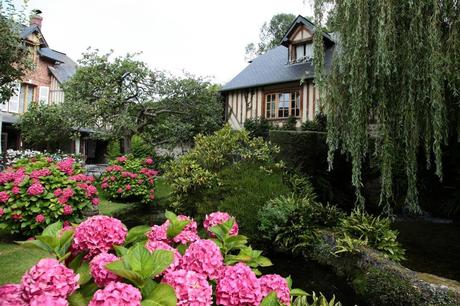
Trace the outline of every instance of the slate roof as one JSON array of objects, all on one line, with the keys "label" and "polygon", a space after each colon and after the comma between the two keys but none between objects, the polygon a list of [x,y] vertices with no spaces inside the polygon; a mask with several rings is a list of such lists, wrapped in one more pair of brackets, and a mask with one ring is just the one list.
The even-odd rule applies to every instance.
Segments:
[{"label": "slate roof", "polygon": [[[293,22],[283,39],[280,46],[276,47],[257,57],[243,70],[235,77],[221,88],[221,92],[253,87],[270,85],[302,80],[303,79],[314,79],[314,63],[310,60],[305,62],[292,64],[288,64],[288,50],[286,42],[290,32],[300,23],[304,25],[311,31],[315,32],[315,25],[307,19],[299,15]],[[332,61],[332,57],[335,46],[334,40],[330,34],[324,33],[326,39],[325,62],[325,69],[328,70]]]},{"label": "slate roof", "polygon": [[[293,64],[288,64],[288,49],[283,46],[279,46],[257,57],[248,66],[229,82],[224,85],[221,90],[222,92],[227,91],[252,87],[262,86],[289,82],[294,81],[299,81],[302,79],[310,79],[314,78],[314,69],[313,62],[311,61]],[[325,63],[327,69],[330,65],[333,51],[333,47],[326,50],[325,57]]]},{"label": "slate roof", "polygon": [[39,52],[42,56],[55,60],[57,63],[53,66],[49,66],[49,70],[53,75],[61,84],[71,78],[75,72],[77,68],[77,64],[70,58],[66,54],[47,48],[41,48]]}]

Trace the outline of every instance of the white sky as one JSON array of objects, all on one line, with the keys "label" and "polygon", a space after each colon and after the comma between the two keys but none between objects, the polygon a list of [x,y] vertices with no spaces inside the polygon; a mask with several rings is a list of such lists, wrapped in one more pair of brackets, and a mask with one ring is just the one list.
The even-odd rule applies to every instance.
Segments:
[{"label": "white sky", "polygon": [[138,58],[148,63],[154,69],[167,70],[178,75],[183,71],[202,76],[212,76],[217,83],[224,83],[230,80],[247,65],[244,58],[246,44],[258,41],[259,28],[276,13],[291,13],[295,15],[312,15],[310,0],[165,0],[161,1],[153,0],[29,0],[29,8],[43,10],[43,22],[42,31],[50,47],[65,53],[75,60],[90,46],[106,52],[112,49],[119,55],[136,52],[144,53]]}]

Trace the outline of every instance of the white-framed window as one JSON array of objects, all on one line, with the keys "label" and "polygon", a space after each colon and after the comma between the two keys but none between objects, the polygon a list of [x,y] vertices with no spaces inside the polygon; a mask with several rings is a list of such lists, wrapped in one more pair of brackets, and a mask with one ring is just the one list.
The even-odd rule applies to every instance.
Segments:
[{"label": "white-framed window", "polygon": [[296,91],[291,91],[265,94],[266,111],[265,115],[267,119],[285,119],[291,116],[296,117],[300,117],[300,95],[299,91],[295,90]]},{"label": "white-framed window", "polygon": [[2,106],[2,110],[8,111],[14,113],[18,113],[19,111],[19,104],[21,93],[21,85],[18,83],[16,83],[15,86],[15,95],[11,97],[9,101],[8,102]]},{"label": "white-framed window", "polygon": [[301,44],[294,45],[293,63],[294,62],[300,62],[308,59],[312,59],[313,57],[314,52],[313,45],[312,43],[303,43]]},{"label": "white-framed window", "polygon": [[48,104],[49,100],[49,87],[45,86],[40,86],[39,89],[39,102],[44,104]]}]

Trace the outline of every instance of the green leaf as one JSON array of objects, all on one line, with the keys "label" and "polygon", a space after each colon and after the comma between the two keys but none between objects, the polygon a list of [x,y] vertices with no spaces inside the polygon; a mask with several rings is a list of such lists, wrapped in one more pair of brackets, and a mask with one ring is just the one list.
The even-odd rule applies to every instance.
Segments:
[{"label": "green leaf", "polygon": [[91,280],[91,276],[90,269],[88,262],[84,261],[76,271],[76,273],[80,275],[79,282],[80,286],[81,285],[85,284]]},{"label": "green leaf", "polygon": [[181,220],[177,220],[175,221],[170,223],[167,230],[167,237],[170,239],[174,238],[176,236],[180,233],[182,232],[182,231],[190,222],[189,220],[185,220],[179,221]]},{"label": "green leaf", "polygon": [[129,230],[125,241],[125,245],[131,244],[131,243],[135,242],[141,238],[145,238],[145,234],[150,230],[150,227],[145,225],[141,225],[132,228]]},{"label": "green leaf", "polygon": [[105,266],[106,270],[107,269],[119,276],[124,278],[130,281],[137,286],[142,286],[144,281],[142,275],[136,272],[130,270],[126,268],[125,264],[123,263],[123,259],[121,259],[107,264]]},{"label": "green leaf", "polygon": [[59,245],[59,239],[55,237],[51,236],[47,236],[41,235],[40,236],[36,236],[36,240],[40,241],[45,244],[48,245],[51,250],[55,250]]},{"label": "green leaf", "polygon": [[154,270],[154,258],[150,253],[142,244],[138,243],[133,247],[129,249],[123,259],[129,268],[133,271],[138,273],[145,279],[151,277]]},{"label": "green leaf", "polygon": [[288,285],[288,288],[291,289],[292,287],[292,277],[289,275],[290,276],[286,277],[286,281]]},{"label": "green leaf", "polygon": [[290,292],[291,296],[309,296],[309,294],[303,290],[302,289],[294,288],[293,290],[292,288]]},{"label": "green leaf", "polygon": [[161,273],[172,264],[174,259],[174,255],[172,251],[164,250],[156,250],[150,255],[153,259],[153,263],[154,267],[153,272],[150,277],[155,277]]},{"label": "green leaf", "polygon": [[121,257],[127,254],[128,250],[128,249],[122,246],[114,245],[113,248],[114,248],[117,255],[117,256]]},{"label": "green leaf", "polygon": [[86,306],[87,304],[87,302],[83,295],[79,292],[76,292],[74,293],[68,297],[69,306]]},{"label": "green leaf", "polygon": [[46,244],[38,240],[37,240],[33,239],[35,240],[17,241],[16,242],[16,243],[22,245],[23,247],[30,248],[34,248],[47,251],[47,252],[52,253],[53,253],[53,250]]},{"label": "green leaf", "polygon": [[264,298],[259,305],[262,306],[281,306],[281,304],[278,299],[276,293],[273,291]]},{"label": "green leaf", "polygon": [[61,221],[59,221],[52,224],[51,224],[45,228],[42,234],[44,236],[48,236],[57,237],[60,230],[62,229],[63,225]]},{"label": "green leaf", "polygon": [[157,283],[150,278],[144,281],[144,284],[142,288],[141,289],[141,293],[144,299],[145,299],[150,295],[153,290],[157,285]]},{"label": "green leaf", "polygon": [[60,239],[59,240],[59,247],[58,252],[61,257],[65,255],[63,254],[66,254],[73,241],[74,230],[67,230],[63,232]]},{"label": "green leaf", "polygon": [[142,302],[142,306],[174,306],[177,304],[177,300],[176,295],[174,289],[170,286],[166,284],[160,283],[155,287],[147,298]]},{"label": "green leaf", "polygon": [[85,253],[78,253],[78,255],[74,258],[73,258],[71,262],[70,262],[68,267],[72,269],[76,274],[77,272],[77,271],[81,264],[85,255]]},{"label": "green leaf", "polygon": [[166,209],[165,213],[165,217],[171,222],[173,222],[177,220],[177,215],[170,211],[167,211]]}]

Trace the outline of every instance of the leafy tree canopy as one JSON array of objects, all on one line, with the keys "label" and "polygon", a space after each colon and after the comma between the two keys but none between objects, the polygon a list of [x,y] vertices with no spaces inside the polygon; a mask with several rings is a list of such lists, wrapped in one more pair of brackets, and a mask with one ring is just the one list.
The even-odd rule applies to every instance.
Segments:
[{"label": "leafy tree canopy", "polygon": [[286,33],[296,16],[292,14],[279,13],[273,16],[269,22],[265,22],[262,26],[260,30],[259,39],[259,43],[251,43],[246,46],[246,58],[249,60],[254,58],[258,55],[262,54],[271,49],[279,45],[282,39]]},{"label": "leafy tree canopy", "polygon": [[[363,160],[371,154],[377,158],[377,163],[381,171],[381,203],[390,213],[390,205],[394,200],[395,178],[402,169],[405,182],[406,195],[405,206],[411,213],[419,213],[417,186],[417,157],[419,151],[424,151],[427,167],[431,166],[433,159],[437,175],[442,179],[442,145],[447,142],[448,126],[456,126],[453,120],[458,120],[459,109],[460,67],[460,2],[449,0],[390,1],[384,0],[337,0],[331,1],[315,0],[315,20],[317,24],[317,31],[321,32],[326,3],[332,3],[333,9],[330,18],[338,41],[332,67],[325,78],[324,73],[322,42],[321,35],[315,35],[315,65],[320,77],[317,83],[320,88],[321,100],[326,107],[328,118],[328,131],[329,159],[332,164],[333,152],[339,150],[351,156],[353,173],[352,181],[356,189],[358,204],[363,205],[365,200],[361,194]],[[375,138],[375,148],[370,148],[370,138]]]},{"label": "leafy tree canopy", "polygon": [[31,64],[28,58],[28,51],[21,39],[20,35],[21,27],[21,23],[25,21],[23,10],[17,10],[11,0],[2,0],[0,3],[0,40],[1,44],[0,51],[0,102],[8,101],[15,93],[15,81],[22,78]]},{"label": "leafy tree canopy", "polygon": [[85,127],[94,129],[100,138],[111,139],[126,138],[125,145],[129,152],[129,139],[134,135],[139,135],[152,144],[168,143],[190,139],[193,135],[208,130],[213,131],[220,125],[222,105],[216,87],[206,80],[189,75],[179,78],[160,71],[152,71],[145,63],[135,59],[135,53],[111,59],[111,54],[101,54],[97,51],[89,50],[79,62],[80,66],[76,73],[64,86],[66,98],[64,104],[64,111],[74,127]]},{"label": "leafy tree canopy", "polygon": [[32,103],[29,107],[27,112],[21,115],[18,125],[21,132],[22,138],[26,147],[33,147],[34,149],[52,151],[59,149],[62,143],[66,143],[70,140],[73,133],[68,121],[64,119],[61,105],[46,105],[38,103]]}]

